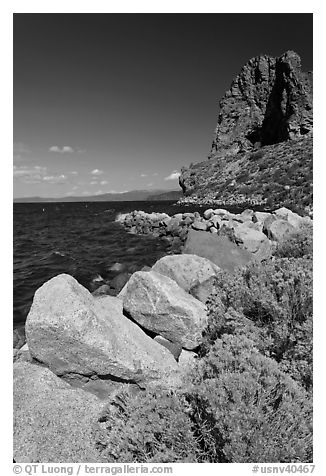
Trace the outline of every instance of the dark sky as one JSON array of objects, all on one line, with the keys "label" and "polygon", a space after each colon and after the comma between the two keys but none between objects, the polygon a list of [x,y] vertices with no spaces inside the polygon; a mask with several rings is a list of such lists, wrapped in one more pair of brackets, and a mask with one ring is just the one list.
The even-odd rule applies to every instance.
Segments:
[{"label": "dark sky", "polygon": [[14,14],[14,196],[56,196],[89,194],[150,188],[178,188],[175,172],[185,165],[205,159],[209,151],[217,118],[219,100],[243,65],[252,57],[261,54],[279,56],[288,49],[295,50],[301,57],[304,70],[312,70],[312,14],[102,14]]}]

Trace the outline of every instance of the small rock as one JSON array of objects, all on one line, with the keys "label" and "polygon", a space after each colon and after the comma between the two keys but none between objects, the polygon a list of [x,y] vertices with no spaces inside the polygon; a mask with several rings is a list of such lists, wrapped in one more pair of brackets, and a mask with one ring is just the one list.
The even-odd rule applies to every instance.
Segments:
[{"label": "small rock", "polygon": [[213,215],[210,219],[210,222],[212,222],[214,226],[217,230],[222,226],[222,219],[221,217],[217,215]]},{"label": "small rock", "polygon": [[241,218],[242,217],[244,221],[252,221],[252,220],[254,216],[254,211],[250,209],[248,209],[244,210],[241,214]]},{"label": "small rock", "polygon": [[28,345],[26,342],[23,347],[20,348],[15,359],[21,361],[32,362],[32,357],[29,351]]},{"label": "small rock", "polygon": [[180,213],[173,215],[173,216],[172,218],[176,219],[179,223],[182,219],[183,221],[183,214],[181,213]]},{"label": "small rock", "polygon": [[149,271],[150,271],[153,269],[149,266],[146,265],[142,267],[141,270],[142,271],[146,271],[144,272]]},{"label": "small rock", "polygon": [[115,263],[107,269],[109,269],[111,271],[118,271],[118,272],[122,271],[125,267],[125,265],[121,263],[115,262],[117,263]]},{"label": "small rock", "polygon": [[203,214],[205,219],[207,219],[207,220],[211,218],[214,214],[214,210],[212,209],[209,209],[205,210]]},{"label": "small rock", "polygon": [[110,282],[110,287],[114,288],[116,292],[116,293],[120,292],[129,279],[131,275],[132,274],[128,273],[124,272],[125,273],[121,273],[114,277]]},{"label": "small rock", "polygon": [[208,227],[207,226],[207,222],[197,220],[192,224],[192,228],[195,230],[199,230],[206,231]]},{"label": "small rock", "polygon": [[213,210],[215,215],[228,215],[229,212],[227,210],[223,209],[216,209],[214,210]]},{"label": "small rock", "polygon": [[183,221],[183,223],[187,226],[191,225],[193,222],[193,218],[194,217],[186,216]]},{"label": "small rock", "polygon": [[197,358],[197,354],[194,352],[183,349],[180,355],[178,362],[179,366],[183,371],[187,371],[191,370],[195,367]]},{"label": "small rock", "polygon": [[101,296],[110,295],[111,291],[112,293],[110,286],[106,284],[99,286],[96,290],[92,292],[92,294],[94,297]]}]

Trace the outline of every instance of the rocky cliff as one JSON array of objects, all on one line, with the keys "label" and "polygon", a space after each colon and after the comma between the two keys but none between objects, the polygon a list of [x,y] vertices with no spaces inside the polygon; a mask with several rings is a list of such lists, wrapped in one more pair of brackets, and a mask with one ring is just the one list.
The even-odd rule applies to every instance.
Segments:
[{"label": "rocky cliff", "polygon": [[231,204],[250,200],[252,204],[270,202],[271,206],[284,205],[302,207],[310,207],[312,203],[311,183],[312,179],[312,137],[313,123],[312,74],[301,71],[301,59],[294,51],[288,51],[278,58],[265,55],[251,59],[242,69],[220,102],[220,110],[209,160],[182,170],[180,181],[184,194],[195,199],[205,198]]}]

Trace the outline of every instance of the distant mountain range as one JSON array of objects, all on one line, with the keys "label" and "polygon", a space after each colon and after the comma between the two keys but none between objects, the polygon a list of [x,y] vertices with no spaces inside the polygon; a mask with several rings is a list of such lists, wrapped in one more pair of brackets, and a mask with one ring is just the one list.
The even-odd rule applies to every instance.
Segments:
[{"label": "distant mountain range", "polygon": [[88,196],[75,196],[55,198],[39,197],[26,197],[14,199],[14,203],[26,203],[49,202],[88,202],[111,201],[151,201],[178,200],[182,195],[182,191],[172,190],[163,190],[160,189],[156,190],[137,190],[120,193],[108,193],[100,195]]}]

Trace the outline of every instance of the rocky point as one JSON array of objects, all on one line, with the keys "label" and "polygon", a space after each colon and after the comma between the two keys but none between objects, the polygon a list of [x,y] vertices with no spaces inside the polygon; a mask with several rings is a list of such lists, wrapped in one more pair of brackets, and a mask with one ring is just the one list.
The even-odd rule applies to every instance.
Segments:
[{"label": "rocky point", "polygon": [[184,194],[182,202],[236,205],[246,203],[252,205],[264,205],[271,208],[285,206],[303,213],[312,210],[312,140],[313,122],[312,73],[302,71],[300,56],[292,51],[288,51],[278,58],[263,55],[251,59],[242,69],[220,102],[220,109],[213,141],[208,160],[182,169],[179,182]]}]

